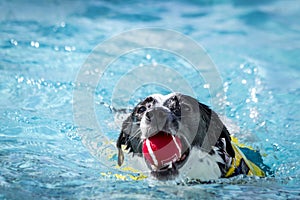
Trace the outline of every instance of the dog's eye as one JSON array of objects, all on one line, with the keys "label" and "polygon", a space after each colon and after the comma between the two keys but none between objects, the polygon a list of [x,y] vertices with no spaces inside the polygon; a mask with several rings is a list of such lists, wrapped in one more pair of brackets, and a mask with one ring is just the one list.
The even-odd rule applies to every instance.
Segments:
[{"label": "dog's eye", "polygon": [[141,106],[137,111],[138,114],[141,114],[146,111],[146,107],[145,106]]},{"label": "dog's eye", "polygon": [[179,116],[181,115],[181,108],[177,97],[175,96],[169,99],[165,102],[165,106],[169,108],[174,114],[174,115]]},{"label": "dog's eye", "polygon": [[181,114],[181,110],[178,108],[174,109],[172,111],[176,116],[180,116]]}]

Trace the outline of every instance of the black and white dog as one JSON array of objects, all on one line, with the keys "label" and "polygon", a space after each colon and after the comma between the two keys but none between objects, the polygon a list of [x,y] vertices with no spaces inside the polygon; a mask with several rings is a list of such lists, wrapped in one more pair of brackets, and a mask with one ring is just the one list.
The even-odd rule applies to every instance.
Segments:
[{"label": "black and white dog", "polygon": [[[154,168],[147,164],[153,176],[161,180],[172,179],[178,176],[186,177],[203,181],[209,181],[228,176],[226,175],[235,158],[235,151],[231,143],[231,138],[227,129],[215,112],[205,105],[199,102],[195,99],[189,96],[178,93],[172,93],[168,95],[163,95],[155,94],[148,97],[137,105],[131,114],[122,124],[122,129],[116,144],[119,150],[118,159],[118,165],[121,166],[124,160],[124,154],[121,145],[125,145],[127,150],[135,156],[140,157],[142,162],[147,162],[143,159],[142,148],[142,144],[144,140],[156,134],[166,133],[176,136],[180,139],[182,146],[181,156],[167,167],[160,169]],[[247,174],[247,169],[241,169],[231,174]]]}]

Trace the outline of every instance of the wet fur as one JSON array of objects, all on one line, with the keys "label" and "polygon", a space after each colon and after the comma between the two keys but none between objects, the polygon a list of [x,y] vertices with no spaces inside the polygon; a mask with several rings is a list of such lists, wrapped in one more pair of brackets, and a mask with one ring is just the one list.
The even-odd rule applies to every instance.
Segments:
[{"label": "wet fur", "polygon": [[[174,94],[167,95],[166,99],[162,101],[165,104],[158,106],[155,104],[159,101],[155,98],[162,98],[162,96],[150,96],[136,106],[133,111],[123,123],[121,132],[116,145],[119,150],[118,164],[121,166],[124,159],[124,155],[121,146],[125,145],[127,150],[135,156],[142,157],[142,143],[144,138],[150,136],[141,131],[141,123],[146,112],[157,107],[165,106],[170,110],[172,115],[176,115],[176,107],[179,107],[184,115],[176,118],[173,120],[178,120],[181,125],[175,134],[180,135],[186,141],[183,145],[188,157],[186,163],[184,163],[180,166],[181,170],[175,166],[176,169],[169,169],[165,171],[154,172],[153,170],[152,175],[159,179],[170,178],[178,176],[178,173],[184,173],[188,170],[193,171],[192,167],[197,168],[194,164],[202,166],[202,170],[206,168],[210,170],[213,162],[219,169],[219,171],[210,177],[205,177],[205,171],[200,173],[197,171],[196,173],[199,179],[206,179],[224,177],[228,169],[232,159],[235,155],[234,151],[231,145],[231,141],[229,132],[216,113],[207,106],[199,102],[192,97],[177,93],[172,93]],[[168,105],[168,100],[175,105],[179,101],[178,105],[172,106]],[[141,107],[146,107],[145,111],[141,113]],[[201,155],[206,155],[205,160],[201,159]],[[174,125],[173,129],[176,129],[176,125]],[[182,111],[184,109],[187,111]]]}]

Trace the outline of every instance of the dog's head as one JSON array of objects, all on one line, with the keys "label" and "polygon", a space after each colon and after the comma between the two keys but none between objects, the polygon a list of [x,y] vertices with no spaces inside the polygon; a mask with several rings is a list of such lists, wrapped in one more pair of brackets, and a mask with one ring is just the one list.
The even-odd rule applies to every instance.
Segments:
[{"label": "dog's head", "polygon": [[180,157],[175,161],[171,163],[171,166],[161,169],[153,168],[148,162],[148,167],[152,170],[152,174],[158,178],[163,179],[172,177],[178,173],[178,169],[184,165],[189,156],[191,149],[196,148],[211,154],[211,152],[214,146],[217,146],[228,153],[230,156],[234,157],[234,152],[230,143],[230,137],[228,131],[215,113],[205,105],[200,103],[195,99],[189,96],[178,93],[172,93],[165,96],[157,94],[148,97],[137,105],[131,114],[123,123],[121,132],[117,142],[117,146],[119,150],[118,160],[118,164],[122,165],[124,159],[124,155],[121,146],[126,144],[126,149],[134,155],[142,157],[142,145],[144,140],[158,134],[169,134],[178,137],[183,148],[182,149]]}]

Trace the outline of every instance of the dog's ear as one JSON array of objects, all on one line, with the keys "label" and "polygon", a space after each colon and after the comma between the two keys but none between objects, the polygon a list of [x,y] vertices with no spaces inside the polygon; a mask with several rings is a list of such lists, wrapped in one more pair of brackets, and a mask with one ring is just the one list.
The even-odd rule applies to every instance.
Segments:
[{"label": "dog's ear", "polygon": [[[128,146],[128,138],[131,136],[129,136],[132,129],[132,122],[133,122],[132,118],[134,111],[131,111],[131,114],[123,121],[122,126],[121,132],[117,140],[116,145],[116,146],[118,150],[118,165],[120,166],[123,164],[124,160],[124,153],[122,147],[122,145],[127,145],[127,149],[131,146]],[[126,113],[127,115],[128,111],[127,109],[117,109],[113,108],[113,111],[115,112]]]},{"label": "dog's ear", "polygon": [[216,113],[212,110],[206,105],[199,102],[198,101],[199,106],[200,120],[198,128],[197,134],[193,143],[195,145],[209,152],[211,148],[211,146],[215,146],[217,142],[220,138],[224,138],[226,142],[226,150],[229,155],[233,157],[235,156],[235,154],[231,144],[231,141],[230,134],[225,126]]},{"label": "dog's ear", "polygon": [[123,164],[124,160],[124,154],[122,148],[122,144],[125,144],[125,139],[124,134],[125,133],[121,132],[117,141],[117,144],[116,145],[118,149],[118,165],[121,166]]},{"label": "dog's ear", "polygon": [[118,165],[121,166],[123,164],[124,160],[124,154],[122,149],[122,145],[126,145],[128,144],[128,140],[130,132],[129,133],[127,132],[131,130],[132,123],[131,116],[128,116],[126,120],[122,123],[122,129],[120,134],[116,143],[116,145],[118,149]]},{"label": "dog's ear", "polygon": [[122,149],[122,145],[126,145],[126,146],[125,150],[129,150],[129,153],[133,153],[133,155],[136,155],[141,156],[142,154],[142,143],[140,138],[141,134],[141,131],[139,125],[134,122],[133,117],[131,114],[123,123],[121,132],[116,143],[116,145],[118,149],[118,165],[120,166],[123,164],[124,160],[124,154]]},{"label": "dog's ear", "polygon": [[209,125],[207,134],[212,134],[214,135],[207,138],[213,138],[213,140],[214,144],[210,144],[214,146],[215,146],[218,140],[222,138],[224,138],[226,143],[226,151],[231,157],[235,157],[235,153],[231,144],[231,139],[230,134],[226,127],[220,119],[218,115],[212,110],[210,110],[210,114]]}]

